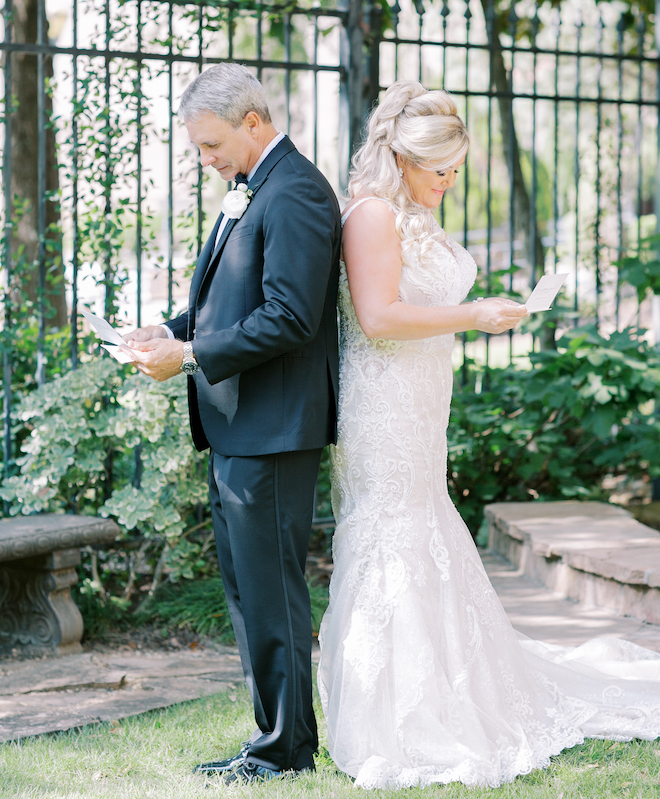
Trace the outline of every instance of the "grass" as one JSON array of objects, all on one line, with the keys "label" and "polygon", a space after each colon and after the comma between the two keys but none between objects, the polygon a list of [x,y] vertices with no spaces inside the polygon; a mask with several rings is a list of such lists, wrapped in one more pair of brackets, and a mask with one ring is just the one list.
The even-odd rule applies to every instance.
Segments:
[{"label": "grass", "polygon": [[[195,763],[233,754],[253,729],[253,718],[247,690],[241,689],[107,724],[101,724],[0,745],[0,799],[180,799],[213,799],[224,796],[235,797],[353,799],[362,794],[346,775],[339,772],[326,753],[321,710],[317,705],[321,742],[316,773],[292,781],[231,788],[193,776],[191,770]],[[366,795],[378,799],[399,796],[409,799],[481,799],[590,799],[594,797],[660,798],[660,741],[623,743],[591,740],[554,758],[550,768],[521,777],[499,789],[468,789],[459,784],[401,791],[378,790]]]}]

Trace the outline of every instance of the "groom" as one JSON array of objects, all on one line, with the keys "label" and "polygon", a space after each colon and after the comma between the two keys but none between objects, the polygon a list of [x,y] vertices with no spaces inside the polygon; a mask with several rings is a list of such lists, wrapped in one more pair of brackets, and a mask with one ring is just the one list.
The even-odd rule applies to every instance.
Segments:
[{"label": "groom", "polygon": [[185,90],[179,107],[192,143],[199,148],[202,166],[213,166],[224,181],[234,181],[240,192],[230,195],[196,264],[191,283],[188,311],[163,325],[137,329],[129,336],[142,372],[163,381],[183,371],[188,374],[189,406],[193,440],[199,451],[210,447],[209,470],[210,503],[222,579],[258,727],[237,755],[227,760],[199,765],[194,771],[219,775],[227,782],[250,782],[313,769],[318,734],[312,706],[310,602],[304,575],[316,477],[323,447],[335,438],[338,358],[336,310],[341,215],[334,193],[320,172],[272,124],[262,86],[246,67],[224,63],[206,70]]}]

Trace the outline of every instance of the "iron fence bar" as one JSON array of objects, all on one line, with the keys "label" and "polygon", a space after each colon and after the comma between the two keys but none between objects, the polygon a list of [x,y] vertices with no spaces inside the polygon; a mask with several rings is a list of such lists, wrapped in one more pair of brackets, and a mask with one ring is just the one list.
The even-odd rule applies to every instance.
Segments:
[{"label": "iron fence bar", "polygon": [[[174,171],[174,150],[173,146],[174,126],[173,101],[173,64],[171,60],[168,65],[168,184],[167,207],[167,318],[173,318],[173,291],[174,273],[173,269],[174,227],[173,193]],[[168,2],[168,38],[170,55],[173,50],[173,15],[172,0]]]},{"label": "iron fence bar", "polygon": [[[540,265],[542,272],[544,264],[537,264],[538,251],[537,246],[538,233],[537,214],[537,173],[536,142],[537,134],[536,130],[537,102],[534,98],[532,102],[532,118],[531,167],[530,210],[530,289],[535,289],[537,269]],[[533,94],[537,95],[537,62],[538,54],[533,52]],[[535,42],[540,21],[537,12],[532,20],[532,42]]]},{"label": "iron fence bar", "polygon": [[[290,136],[291,128],[291,110],[290,106],[291,92],[291,72],[290,67],[285,66],[285,101],[286,123],[286,133]],[[291,16],[288,14],[284,14],[284,40],[285,56],[284,60],[286,65],[290,64],[291,60]]]},{"label": "iron fence bar", "polygon": [[[197,208],[197,240],[196,259],[200,255],[203,245],[203,227],[204,219],[202,190],[204,173],[200,158],[198,153],[197,158],[196,204]],[[204,8],[200,3],[198,18],[198,54],[196,61],[198,68],[198,74],[201,74],[205,60],[203,53]]]},{"label": "iron fence bar", "polygon": [[[423,67],[422,48],[424,44],[424,41],[422,37],[423,29],[423,18],[425,11],[423,5],[422,0],[414,0],[415,9],[418,15],[419,37],[417,44],[418,44],[418,79],[421,83],[423,80]],[[444,53],[445,48],[443,48]]]},{"label": "iron fence bar", "polygon": [[443,45],[442,50],[442,78],[441,89],[445,88],[446,67],[447,43],[447,18],[450,13],[450,11],[447,0],[443,0],[442,11],[441,9],[442,23],[442,41]]},{"label": "iron fence bar", "polygon": [[[596,107],[596,182],[595,186],[596,198],[596,213],[594,229],[594,235],[595,245],[594,250],[596,286],[595,305],[595,315],[596,327],[600,326],[600,297],[602,289],[600,270],[600,246],[601,188],[602,173],[601,168],[601,155],[600,151],[602,124],[602,110],[599,103]],[[600,13],[596,27],[597,33],[597,51],[602,47],[603,33],[603,23],[602,16]],[[602,91],[602,60],[597,61],[597,85],[598,95],[600,98]]]},{"label": "iron fence bar", "polygon": [[[143,201],[142,192],[142,62],[139,58],[136,62],[137,73],[136,78],[137,99],[136,116],[136,176],[137,184],[136,207],[136,322],[138,328],[142,326],[142,205]],[[140,489],[143,469],[142,452],[142,439],[141,436],[134,450],[134,488]],[[140,52],[142,48],[142,0],[137,0],[137,48]]]},{"label": "iron fence bar", "polygon": [[[73,141],[72,154],[72,279],[71,287],[72,297],[70,322],[71,344],[71,361],[72,369],[76,369],[78,365],[78,287],[79,265],[78,253],[80,244],[79,237],[78,202],[79,133],[78,126],[78,58],[75,54],[72,58],[72,97],[74,107],[72,117],[72,137]],[[78,1],[72,0],[72,32],[74,48],[78,46]]]},{"label": "iron fence bar", "polygon": [[[136,178],[137,182],[136,211],[136,301],[137,306],[136,317],[137,328],[142,326],[142,206],[143,199],[142,194],[142,62],[139,58],[136,63],[137,72],[136,77],[137,100],[136,115]],[[137,49],[141,51],[142,37],[142,0],[137,0]]]},{"label": "iron fence bar", "polygon": [[[316,165],[318,161],[318,72],[313,72],[313,138],[313,161]],[[319,36],[318,17],[314,17],[313,40],[313,62],[316,66],[318,62],[318,48]]]},{"label": "iron fence bar", "polygon": [[[558,203],[559,177],[559,166],[558,162],[559,146],[559,103],[554,103],[553,164],[553,219],[554,223],[553,260],[553,272],[557,274],[558,258],[558,235],[559,213]],[[556,49],[558,52],[561,32],[561,13],[557,8],[556,17]],[[555,90],[555,94],[558,94],[559,69],[559,56],[555,56],[555,79],[554,84]]]},{"label": "iron fence bar", "polygon": [[114,316],[111,259],[109,243],[109,236],[110,216],[112,211],[111,192],[111,152],[112,148],[111,129],[111,99],[110,66],[111,61],[110,50],[111,33],[110,0],[105,0],[105,34],[106,46],[104,79],[105,101],[105,107],[104,111],[106,132],[105,143],[106,147],[105,158],[105,177],[104,196],[105,202],[103,231],[105,243],[104,254],[105,305],[104,314],[106,318]]},{"label": "iron fence bar", "polygon": [[[466,158],[464,166],[464,179],[463,216],[463,245],[467,250],[468,242],[468,205],[469,183],[469,158]],[[471,18],[472,16],[469,6],[469,0],[468,0],[464,14],[466,29],[465,66],[465,90],[468,91],[469,71],[469,59],[470,53],[469,42]],[[467,364],[466,353],[467,335],[464,331],[461,335],[462,353],[463,357],[461,367],[461,385],[465,386],[467,382]],[[464,121],[467,128],[469,129],[469,98],[466,93],[465,98],[465,112]]]},{"label": "iron fence bar", "polygon": [[339,169],[339,189],[342,194],[347,190],[352,152],[360,137],[361,112],[359,111],[363,88],[362,81],[364,68],[362,56],[363,34],[361,26],[361,16],[362,0],[339,0],[340,8],[344,15],[340,30],[339,75],[339,120],[338,139]]},{"label": "iron fence bar", "polygon": [[234,3],[229,3],[227,7],[228,8],[227,25],[228,47],[228,59],[233,61],[233,29],[234,7]]},{"label": "iron fence bar", "polygon": [[[621,260],[623,252],[623,228],[621,195],[622,187],[622,170],[621,165],[623,133],[622,105],[618,104],[617,109],[617,213],[618,240],[617,261]],[[622,14],[617,25],[617,48],[620,53],[623,49],[623,41],[625,26],[625,18]],[[618,97],[622,100],[623,90],[623,62],[619,60],[617,73],[618,83]],[[620,293],[617,288],[615,295],[615,321],[617,331],[619,327],[620,301]],[[616,284],[618,287],[619,269],[616,266]]]},{"label": "iron fence bar", "polygon": [[[486,215],[487,221],[486,244],[486,294],[490,295],[491,277],[491,255],[492,233],[492,185],[491,181],[492,161],[492,89],[494,82],[494,50],[492,47],[489,51],[489,88],[487,122],[488,132],[487,159],[486,192]],[[493,34],[495,18],[494,0],[489,0],[486,12],[486,26],[488,30],[489,41]],[[485,360],[486,378],[488,374],[489,365],[490,335],[485,333]]]},{"label": "iron fence bar", "polygon": [[[46,249],[45,245],[46,229],[46,146],[45,72],[44,54],[40,52],[37,56],[37,97],[38,155],[37,159],[38,173],[37,177],[38,207],[37,231],[38,237],[37,251],[38,289],[37,303],[38,311],[38,332],[36,378],[37,386],[43,386],[46,376],[46,356],[45,352],[46,320],[45,294],[46,290]],[[41,45],[44,41],[45,0],[37,0],[37,40]]]},{"label": "iron fence bar", "polygon": [[[642,107],[641,103],[638,107],[637,123],[635,134],[635,141],[637,156],[637,247],[641,239],[642,193]],[[644,16],[640,13],[637,27],[638,41],[638,47],[642,52],[644,41],[645,27]],[[639,61],[638,76],[638,97],[641,101],[643,89],[643,63]],[[641,303],[637,297],[637,310],[636,314],[637,324],[639,324],[641,308]]]},{"label": "iron fence bar", "polygon": [[[117,50],[106,48],[84,48],[45,46],[40,46],[36,44],[17,45],[13,44],[8,45],[0,42],[0,52],[16,52],[33,54],[56,55],[63,55],[94,58],[135,60],[154,61],[195,64],[199,62],[199,57],[176,53],[159,53]],[[302,71],[341,73],[344,69],[340,66],[291,61],[287,64],[291,70]],[[263,69],[282,69],[283,61],[241,58],[239,62],[249,67]],[[202,61],[207,64],[234,63],[235,59],[226,57],[204,56]]]},{"label": "iron fence bar", "polygon": [[[262,28],[263,22],[262,18],[263,14],[262,9],[264,5],[260,2],[256,12],[257,17],[256,34],[256,57],[259,62],[262,60],[263,44],[263,32]],[[257,76],[260,81],[262,78],[262,67],[257,67]],[[318,17],[315,17],[315,23],[318,24]]]},{"label": "iron fence bar", "polygon": [[[393,28],[395,36],[395,39],[398,39],[398,35],[399,15],[401,11],[401,7],[398,0],[395,0],[394,4],[390,8],[393,20]],[[398,79],[398,61],[399,63],[398,52],[399,46],[398,41],[394,41],[394,56],[395,60],[394,65],[394,77],[395,83]]]},{"label": "iron fence bar", "polygon": [[[12,164],[11,157],[12,123],[13,105],[12,92],[13,78],[11,53],[6,53],[4,69],[4,120],[5,132],[2,169],[4,188],[4,227],[3,250],[5,281],[3,324],[2,338],[3,342],[3,474],[5,478],[10,476],[13,453],[12,428],[12,344],[11,339],[12,305],[11,286],[12,282],[11,245],[13,230],[11,215],[12,210],[11,171]],[[4,33],[5,41],[11,41],[13,30],[12,19],[13,11],[12,0],[6,0],[3,12],[5,29]],[[8,512],[8,502],[3,500],[3,511],[6,516]]]},{"label": "iron fence bar", "polygon": [[[579,228],[579,212],[580,160],[579,138],[580,130],[580,102],[576,97],[575,143],[574,166],[575,194],[575,270],[574,293],[574,328],[579,325],[578,313],[579,309],[578,295],[579,291],[579,245],[580,241]],[[576,15],[576,91],[579,96],[581,81],[581,57],[580,48],[583,24],[580,10],[578,7]]]},{"label": "iron fence bar", "polygon": [[[537,94],[529,93],[513,94],[496,90],[481,91],[452,88],[446,91],[455,96],[467,96],[485,98],[501,98],[515,100],[541,101],[591,104],[595,106],[614,105],[630,106],[634,107],[638,106],[656,108],[660,108],[660,100],[650,100],[634,98],[624,98],[619,100],[618,96],[614,98],[604,97],[582,97],[574,95],[561,95]],[[382,91],[389,87],[382,85],[378,89]]]},{"label": "iron fence bar", "polygon": [[[655,234],[660,233],[660,107],[658,107],[656,123],[656,154],[654,196],[654,209],[656,221],[655,228]],[[660,297],[657,293],[652,298],[652,322],[656,348],[660,348],[660,306]],[[656,50],[660,52],[660,15],[660,0],[655,0],[655,28],[654,35]],[[660,477],[655,477],[652,481],[651,501],[660,501]],[[656,94],[660,100],[660,59],[656,71]],[[660,410],[656,401],[655,414],[659,416]]]},{"label": "iron fence bar", "polygon": [[[575,55],[575,50],[556,50],[552,48],[537,47],[503,44],[499,43],[493,46],[487,43],[480,43],[474,42],[470,44],[470,49],[481,50],[497,49],[506,52],[518,52],[545,55],[570,57]],[[459,42],[447,41],[446,44],[440,41],[435,41],[411,38],[397,37],[387,31],[384,35],[383,41],[388,43],[412,45],[418,46],[422,44],[432,47],[465,48],[465,43]],[[629,53],[622,55],[616,53],[592,51],[581,51],[582,56],[596,59],[633,61],[652,62],[660,60],[660,56],[640,55]]]},{"label": "iron fence bar", "polygon": [[[442,30],[443,44],[446,44],[447,32],[447,17],[450,12],[447,0],[443,0],[443,3],[441,11],[442,23]],[[442,76],[440,88],[445,90],[446,62],[447,48],[443,46],[441,51],[442,69]],[[443,230],[445,226],[445,213],[444,196],[440,208],[440,223]]]},{"label": "iron fence bar", "polygon": [[[515,186],[514,171],[515,165],[514,128],[513,100],[508,104],[509,126],[508,135],[509,187],[509,230],[510,252],[510,267],[513,267],[514,259],[515,224]],[[509,15],[509,33],[511,40],[515,41],[518,19],[514,3],[512,3]],[[512,97],[514,94],[514,85],[515,53],[511,51],[511,65],[508,77],[508,83]],[[512,329],[508,332],[509,344],[509,363],[513,363],[513,341],[514,333]],[[512,269],[509,278],[509,291],[513,293],[514,285],[514,277]]]}]

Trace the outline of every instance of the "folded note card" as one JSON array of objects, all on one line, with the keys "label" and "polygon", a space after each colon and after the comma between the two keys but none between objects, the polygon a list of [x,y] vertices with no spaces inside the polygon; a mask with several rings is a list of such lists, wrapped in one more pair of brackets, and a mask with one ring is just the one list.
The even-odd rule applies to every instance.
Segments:
[{"label": "folded note card", "polygon": [[528,300],[524,303],[529,313],[550,310],[553,301],[567,278],[569,274],[565,273],[563,274],[551,274],[542,276],[536,285]]},{"label": "folded note card", "polygon": [[131,356],[131,351],[120,334],[104,319],[86,311],[79,312],[85,317],[100,338],[105,342],[102,346],[120,363],[128,363],[136,360]]}]

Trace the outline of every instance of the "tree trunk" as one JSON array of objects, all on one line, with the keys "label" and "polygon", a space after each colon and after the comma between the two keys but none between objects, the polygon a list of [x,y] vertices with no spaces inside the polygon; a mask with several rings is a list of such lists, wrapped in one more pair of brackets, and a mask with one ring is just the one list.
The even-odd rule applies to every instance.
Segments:
[{"label": "tree trunk", "polygon": [[[536,220],[532,218],[532,210],[530,198],[523,176],[520,157],[520,151],[514,123],[512,98],[506,95],[510,93],[510,86],[497,31],[496,19],[492,19],[493,24],[486,26],[491,52],[491,82],[498,95],[497,99],[500,116],[504,156],[510,176],[510,184],[513,195],[514,228],[521,233],[525,244],[525,250],[536,280],[537,273],[543,273],[545,254]],[[555,328],[554,324],[543,326],[540,332],[541,349],[554,348]],[[487,21],[489,12],[489,0],[480,0]]]},{"label": "tree trunk", "polygon": [[[18,270],[15,283],[17,300],[21,295],[37,305],[39,297],[39,270],[38,266],[39,242],[38,210],[39,205],[38,166],[38,91],[37,55],[17,52],[8,57],[12,58],[12,91],[14,98],[11,129],[11,188],[13,199],[23,206],[24,211],[18,220],[12,242],[13,256],[25,264],[25,268]],[[46,237],[47,243],[46,262],[47,275],[44,304],[47,316],[46,328],[61,328],[67,324],[64,275],[61,248],[60,212],[56,202],[47,201],[46,206]],[[13,0],[13,41],[19,43],[37,43],[38,0]],[[56,192],[59,184],[56,153],[55,130],[49,125],[52,115],[52,99],[46,95],[45,104],[47,125],[45,133],[46,159],[46,192]],[[52,57],[44,57],[44,72],[47,80],[53,77]],[[48,23],[44,18],[44,31]]]}]

